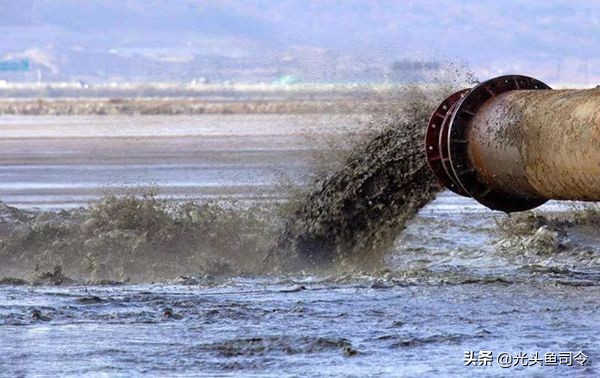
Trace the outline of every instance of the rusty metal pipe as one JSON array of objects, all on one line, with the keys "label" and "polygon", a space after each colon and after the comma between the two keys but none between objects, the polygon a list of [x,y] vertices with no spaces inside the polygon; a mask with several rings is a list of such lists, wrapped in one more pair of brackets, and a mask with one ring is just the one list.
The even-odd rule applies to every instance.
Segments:
[{"label": "rusty metal pipe", "polygon": [[444,185],[459,194],[472,197],[489,208],[509,212],[526,210],[537,207],[550,199],[565,200],[600,201],[600,89],[580,90],[552,90],[545,84],[530,77],[510,75],[489,80],[471,89],[458,92],[442,103],[431,118],[428,126],[426,142],[427,157],[432,170]]}]

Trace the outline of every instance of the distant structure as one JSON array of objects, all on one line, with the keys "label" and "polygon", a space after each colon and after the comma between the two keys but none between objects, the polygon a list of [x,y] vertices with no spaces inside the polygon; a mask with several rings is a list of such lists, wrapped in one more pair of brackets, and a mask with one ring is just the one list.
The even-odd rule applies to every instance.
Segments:
[{"label": "distant structure", "polygon": [[29,69],[30,65],[28,60],[0,60],[0,71],[5,72],[16,72],[29,71]]},{"label": "distant structure", "polygon": [[0,59],[0,79],[7,81],[17,79],[21,79],[28,77],[31,66],[29,60],[23,59],[16,60],[12,59]]}]

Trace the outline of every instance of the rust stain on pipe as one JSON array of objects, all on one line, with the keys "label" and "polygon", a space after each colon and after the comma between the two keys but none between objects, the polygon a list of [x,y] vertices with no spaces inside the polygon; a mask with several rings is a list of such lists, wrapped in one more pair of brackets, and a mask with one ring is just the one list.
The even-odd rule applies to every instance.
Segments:
[{"label": "rust stain on pipe", "polygon": [[513,91],[501,94],[485,103],[474,117],[468,130],[469,150],[473,165],[488,184],[517,196],[527,196],[550,199],[595,201],[600,200],[600,89],[585,90],[567,90]]},{"label": "rust stain on pipe", "polygon": [[600,89],[578,90],[552,90],[543,83],[531,78],[513,75],[496,78],[483,83],[467,92],[463,91],[460,100],[456,95],[445,101],[451,100],[451,112],[443,119],[443,123],[433,117],[428,129],[427,149],[430,164],[441,181],[459,188],[458,193],[472,197],[490,208],[508,212],[524,210],[538,206],[549,199],[566,200],[600,201]]}]

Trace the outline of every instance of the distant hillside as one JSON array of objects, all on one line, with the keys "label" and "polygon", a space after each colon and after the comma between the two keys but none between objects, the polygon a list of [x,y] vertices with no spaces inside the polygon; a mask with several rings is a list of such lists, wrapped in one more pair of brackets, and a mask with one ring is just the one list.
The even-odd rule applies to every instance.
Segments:
[{"label": "distant hillside", "polygon": [[29,59],[32,63],[31,73],[0,72],[0,79],[9,80],[81,80],[85,81],[146,80],[270,81],[291,73],[304,81],[381,81],[389,78],[390,68],[397,60],[460,60],[468,63],[484,76],[510,71],[528,73],[552,81],[600,81],[600,9],[594,1],[555,1],[531,0],[526,2],[465,0],[461,1],[326,1],[317,0],[245,1],[217,0],[190,1],[74,0],[0,0],[0,59]]}]

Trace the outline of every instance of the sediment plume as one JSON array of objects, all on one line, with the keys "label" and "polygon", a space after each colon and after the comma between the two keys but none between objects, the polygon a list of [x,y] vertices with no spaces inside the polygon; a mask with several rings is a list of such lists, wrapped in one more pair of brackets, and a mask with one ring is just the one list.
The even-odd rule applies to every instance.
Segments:
[{"label": "sediment plume", "polygon": [[381,258],[405,224],[421,208],[431,201],[441,188],[431,173],[423,154],[423,143],[426,124],[438,96],[414,88],[399,106],[399,111],[380,120],[379,131],[375,137],[352,151],[341,168],[322,182],[299,203],[288,220],[277,244],[277,252],[271,254],[283,266],[289,268],[293,267],[320,266],[336,263],[357,263],[364,268],[374,267],[381,263]]},{"label": "sediment plume", "polygon": [[127,196],[121,198],[109,197],[87,209],[39,212],[20,210],[0,203],[0,276],[24,278],[32,282],[59,284],[70,281],[65,277],[82,282],[103,282],[107,281],[136,282],[164,281],[183,275],[198,275],[250,274],[258,271],[257,263],[273,238],[268,231],[273,229],[261,208],[237,208],[235,204],[199,203],[191,202],[171,205],[151,197],[142,198]]},{"label": "sediment plume", "polygon": [[232,203],[183,203],[169,205],[152,197],[141,198],[133,196],[109,197],[89,208],[54,212],[23,211],[0,204],[0,274],[5,277],[25,278],[31,282],[68,282],[67,277],[86,282],[106,282],[111,281],[142,282],[170,280],[176,277],[200,274],[231,275],[288,272],[334,266],[371,270],[380,268],[384,257],[398,234],[417,211],[431,201],[441,188],[428,168],[423,149],[424,133],[430,113],[450,89],[414,88],[399,96],[393,112],[376,116],[367,134],[351,148],[341,164],[285,206],[285,210],[265,206],[239,207]]}]

